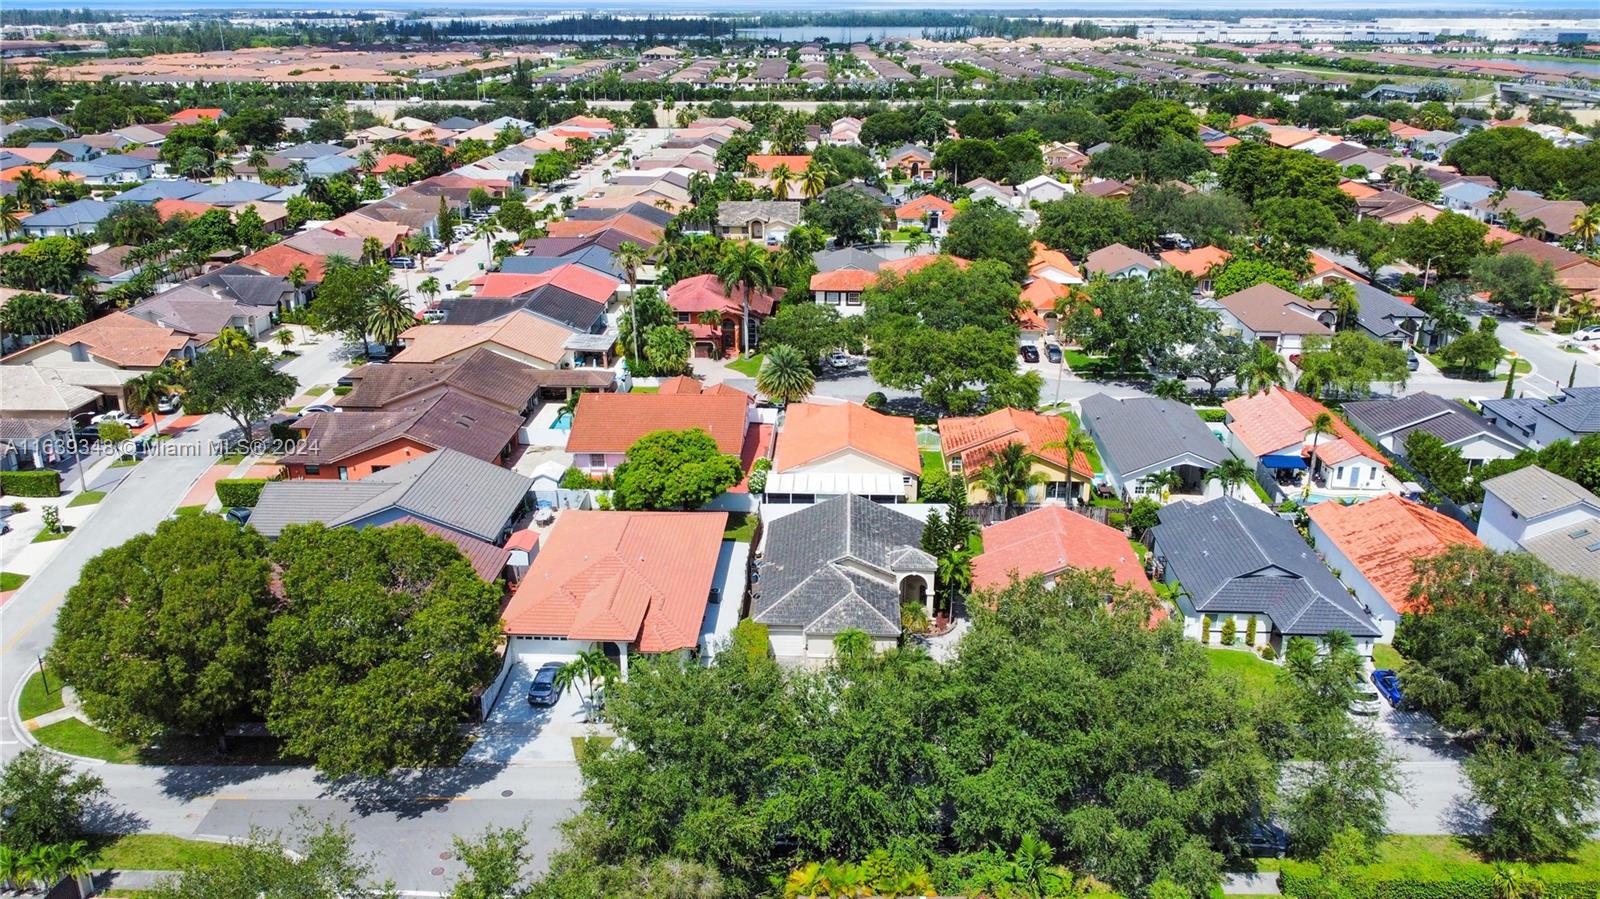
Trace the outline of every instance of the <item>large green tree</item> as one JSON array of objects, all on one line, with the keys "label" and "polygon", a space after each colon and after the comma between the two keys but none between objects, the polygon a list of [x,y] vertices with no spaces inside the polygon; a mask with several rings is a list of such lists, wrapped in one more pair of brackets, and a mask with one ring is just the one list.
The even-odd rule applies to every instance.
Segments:
[{"label": "large green tree", "polygon": [[1090,301],[1073,306],[1063,323],[1063,328],[1076,337],[1085,350],[1114,358],[1120,371],[1133,371],[1140,365],[1155,367],[1167,361],[1176,348],[1192,345],[1217,324],[1215,314],[1200,307],[1191,294],[1187,279],[1175,270],[1166,269],[1155,272],[1149,279],[1095,279],[1088,287]]},{"label": "large green tree", "polygon": [[105,795],[102,781],[95,775],[76,772],[73,765],[42,747],[34,746],[20,752],[11,758],[0,772],[0,808],[4,809],[4,827],[0,829],[0,846],[20,856],[40,847],[69,843],[84,837],[90,811]]},{"label": "large green tree", "polygon": [[262,347],[249,352],[226,352],[219,350],[203,353],[187,367],[184,378],[187,401],[197,407],[222,413],[237,425],[242,439],[248,439],[254,423],[267,417],[295,395],[299,385],[294,377],[277,369],[269,351]]},{"label": "large green tree", "polygon": [[103,729],[140,746],[169,733],[220,738],[228,725],[249,716],[265,684],[266,628],[274,606],[264,539],[219,516],[191,515],[162,522],[152,534],[142,534],[93,558],[67,596],[57,620],[57,638],[50,651],[50,664],[77,693],[86,711]]},{"label": "large green tree", "polygon": [[271,550],[286,600],[269,627],[267,727],[283,740],[286,753],[311,759],[319,771],[334,777],[348,774],[383,775],[396,768],[454,763],[467,743],[459,727],[467,718],[477,693],[493,679],[498,661],[500,587],[482,581],[456,547],[413,526],[356,529],[297,524],[285,529]]},{"label": "large green tree", "polygon": [[353,836],[348,829],[328,822],[313,822],[309,820],[300,821],[290,839],[273,832],[257,831],[218,860],[185,865],[180,873],[161,879],[141,892],[149,899],[234,899],[238,897],[296,897],[300,899],[345,899],[352,896],[370,896],[376,899],[397,899],[392,883],[379,881],[372,858],[356,853]]},{"label": "large green tree", "polygon": [[1118,242],[1132,246],[1140,246],[1153,235],[1145,232],[1126,203],[1074,193],[1056,201],[1043,204],[1039,207],[1039,222],[1034,233],[1039,240],[1080,260],[1095,250]]},{"label": "large green tree", "polygon": [[865,191],[844,186],[826,192],[818,199],[807,204],[804,213],[804,222],[822,229],[833,237],[836,246],[846,246],[865,243],[875,238],[884,221],[884,209],[878,200]]},{"label": "large green tree", "polygon": [[1266,143],[1244,141],[1232,147],[1219,168],[1219,182],[1224,189],[1254,207],[1263,201],[1278,198],[1313,202],[1333,211],[1340,220],[1348,219],[1353,203],[1338,187],[1342,176],[1338,164],[1305,152],[1278,148]]},{"label": "large green tree", "polygon": [[1430,221],[1417,217],[1395,229],[1395,251],[1397,256],[1430,273],[1436,278],[1463,277],[1469,272],[1474,260],[1488,252],[1489,248],[1485,241],[1487,225],[1466,215],[1445,211]]},{"label": "large green tree", "polygon": [[1372,338],[1358,331],[1339,331],[1334,336],[1311,335],[1306,338],[1298,365],[1301,373],[1296,385],[1300,392],[1312,395],[1334,395],[1348,397],[1363,397],[1369,395],[1375,382],[1404,387],[1409,376],[1404,349]]},{"label": "large green tree", "polygon": [[1003,208],[990,200],[973,204],[952,221],[941,246],[943,252],[970,260],[989,259],[1003,263],[1018,284],[1026,280],[1033,255],[1031,234],[1020,223],[1014,211]]},{"label": "large green tree", "polygon": [[697,509],[738,482],[742,475],[738,457],[721,452],[715,440],[703,430],[696,428],[683,431],[657,431],[641,438],[628,449],[623,463],[616,468],[614,502],[619,509],[633,510]]}]

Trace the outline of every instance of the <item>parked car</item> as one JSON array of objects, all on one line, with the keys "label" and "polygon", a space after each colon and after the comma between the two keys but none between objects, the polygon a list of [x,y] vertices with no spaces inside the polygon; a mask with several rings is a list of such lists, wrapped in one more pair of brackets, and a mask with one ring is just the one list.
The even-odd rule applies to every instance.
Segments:
[{"label": "parked car", "polygon": [[97,415],[90,419],[91,424],[96,425],[107,423],[121,424],[131,428],[142,427],[145,423],[144,418],[125,411],[118,410]]},{"label": "parked car", "polygon": [[1391,669],[1375,669],[1371,675],[1371,681],[1385,700],[1394,708],[1400,708],[1404,698],[1400,685],[1397,672]]},{"label": "parked car", "polygon": [[231,507],[225,513],[225,517],[229,520],[242,525],[247,524],[251,515],[252,509],[248,507]]},{"label": "parked car", "polygon": [[829,366],[835,369],[846,369],[852,366],[852,361],[848,354],[841,352],[834,352],[829,357]]},{"label": "parked car", "polygon": [[178,411],[181,406],[181,397],[175,394],[163,397],[158,402],[156,407],[158,412],[162,414],[168,414]]},{"label": "parked car", "polygon": [[1420,364],[1419,355],[1413,350],[1408,348],[1407,353],[1407,366],[1408,370],[1414,372],[1418,371]]},{"label": "parked car", "polygon": [[557,662],[549,662],[542,665],[535,673],[529,688],[528,699],[530,706],[550,707],[555,705],[562,692],[555,682],[558,672],[564,666]]},{"label": "parked car", "polygon": [[1379,694],[1358,683],[1356,687],[1355,698],[1350,705],[1349,710],[1351,714],[1366,717],[1377,716],[1381,710],[1381,706]]},{"label": "parked car", "polygon": [[1600,325],[1596,325],[1580,329],[1574,332],[1570,337],[1575,341],[1581,342],[1594,341],[1600,341]]},{"label": "parked car", "polygon": [[305,406],[301,410],[301,414],[320,413],[336,413],[340,411],[339,407],[325,403],[316,403]]},{"label": "parked car", "polygon": [[1063,359],[1063,353],[1060,345],[1051,344],[1046,346],[1046,359],[1052,363],[1061,363]]},{"label": "parked car", "polygon": [[1024,345],[1019,348],[1020,354],[1025,361],[1029,363],[1036,363],[1040,361],[1040,355],[1037,347],[1032,345]]},{"label": "parked car", "polygon": [[443,322],[447,316],[446,311],[440,308],[429,308],[424,310],[420,314],[420,319],[427,323],[436,323]]},{"label": "parked car", "polygon": [[1244,847],[1251,858],[1269,857],[1282,858],[1286,856],[1289,845],[1289,836],[1284,828],[1270,821],[1259,820],[1252,825]]},{"label": "parked car", "polygon": [[415,269],[415,261],[412,257],[406,256],[397,256],[390,259],[388,264],[392,267],[407,269]]}]

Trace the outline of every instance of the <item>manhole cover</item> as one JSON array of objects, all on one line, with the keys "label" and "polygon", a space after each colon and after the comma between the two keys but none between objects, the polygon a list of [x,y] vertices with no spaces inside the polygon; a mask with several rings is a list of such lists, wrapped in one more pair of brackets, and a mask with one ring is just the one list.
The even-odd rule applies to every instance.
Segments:
[{"label": "manhole cover", "polygon": [[444,851],[439,854],[439,858],[442,860],[451,860],[453,856],[450,851]]},{"label": "manhole cover", "polygon": [[442,867],[433,867],[430,873],[435,876],[443,876],[445,869]]},{"label": "manhole cover", "polygon": [[500,795],[504,798],[511,797],[513,794],[513,790],[507,789],[502,791]]}]

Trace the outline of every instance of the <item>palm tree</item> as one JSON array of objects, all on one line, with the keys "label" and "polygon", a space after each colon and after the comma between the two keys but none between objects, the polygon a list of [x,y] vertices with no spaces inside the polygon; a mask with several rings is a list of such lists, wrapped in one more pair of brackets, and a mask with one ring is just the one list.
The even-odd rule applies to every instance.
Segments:
[{"label": "palm tree", "polygon": [[1094,447],[1092,438],[1083,429],[1073,428],[1069,422],[1061,440],[1045,442],[1041,448],[1046,450],[1059,449],[1064,453],[1066,460],[1066,480],[1071,503],[1075,504],[1079,498],[1079,489],[1073,482],[1074,466],[1076,458],[1080,453],[1087,457]]},{"label": "palm tree", "polygon": [[1571,228],[1571,234],[1586,247],[1594,248],[1596,235],[1600,235],[1600,202],[1587,207],[1574,217]]},{"label": "palm tree", "polygon": [[219,178],[223,180],[229,180],[234,176],[236,171],[235,166],[231,159],[224,157],[219,157],[213,164],[211,169],[213,177]]},{"label": "palm tree", "polygon": [[648,251],[641,245],[632,241],[625,241],[620,243],[614,253],[614,262],[623,269],[629,286],[629,309],[630,313],[632,350],[628,356],[633,359],[640,359],[641,351],[639,341],[639,324],[636,312],[635,299],[637,292],[637,272],[646,262]]},{"label": "palm tree", "polygon": [[124,394],[127,411],[142,416],[155,412],[160,402],[167,396],[174,392],[173,380],[168,373],[160,369],[156,369],[129,380],[124,386]]},{"label": "palm tree", "polygon": [[924,231],[920,229],[914,229],[908,234],[906,242],[907,256],[915,256],[921,248],[931,240],[930,236]]},{"label": "palm tree", "polygon": [[1525,237],[1538,237],[1543,234],[1546,229],[1545,223],[1539,218],[1535,216],[1522,221],[1517,229],[1517,233]]},{"label": "palm tree", "polygon": [[1232,496],[1235,489],[1255,475],[1252,469],[1244,460],[1231,455],[1205,474],[1206,481],[1217,481],[1222,484],[1224,496]]},{"label": "palm tree", "polygon": [[363,239],[361,246],[361,255],[368,264],[376,264],[384,257],[385,249],[383,243],[376,237],[370,236]]},{"label": "palm tree", "polygon": [[1044,473],[1033,471],[1033,461],[1023,443],[1013,442],[1002,448],[991,457],[988,464],[977,473],[975,482],[987,495],[990,501],[1001,505],[1003,519],[1009,518],[1013,506],[1026,503],[1029,488],[1046,484],[1048,479]]},{"label": "palm tree", "polygon": [[368,319],[368,329],[372,337],[384,346],[393,346],[398,340],[400,334],[416,323],[415,316],[410,307],[404,292],[396,285],[389,283],[382,286],[374,293]]},{"label": "palm tree", "polygon": [[1055,849],[1034,834],[1025,834],[1010,861],[1001,866],[1003,882],[998,891],[1000,895],[1037,897],[1041,899],[1054,899],[1071,895],[1074,891],[1074,877],[1066,867],[1052,864]]},{"label": "palm tree", "polygon": [[15,196],[7,196],[0,199],[0,228],[5,239],[9,240],[13,232],[20,228],[20,219],[17,213],[20,206]]},{"label": "palm tree", "polygon": [[1164,499],[1183,485],[1182,475],[1174,469],[1169,468],[1148,475],[1140,479]]},{"label": "palm tree", "polygon": [[246,165],[255,171],[259,179],[264,168],[266,168],[268,159],[267,155],[263,149],[257,148],[251,151],[246,158]]},{"label": "palm tree", "polygon": [[427,297],[431,306],[441,289],[441,284],[437,277],[433,276],[429,276],[421,281],[416,289]]},{"label": "palm tree", "polygon": [[1544,893],[1544,884],[1541,879],[1531,873],[1525,865],[1497,863],[1494,867],[1491,886],[1493,899],[1538,899]]},{"label": "palm tree", "polygon": [[19,204],[28,208],[30,212],[38,212],[43,208],[45,201],[49,195],[48,186],[32,168],[21,171],[16,180],[16,191],[15,195]]},{"label": "palm tree", "polygon": [[788,200],[790,189],[790,185],[794,180],[794,173],[787,164],[780,163],[772,169],[770,174],[772,195],[775,200]]},{"label": "palm tree", "polygon": [[778,344],[768,349],[757,372],[756,385],[760,392],[782,405],[804,401],[815,386],[815,377],[809,361],[796,349],[788,345]]},{"label": "palm tree", "polygon": [[485,243],[486,250],[492,254],[493,250],[493,242],[497,234],[497,229],[492,220],[486,220],[479,223],[474,230],[474,236],[483,239]]},{"label": "palm tree", "polygon": [[96,854],[90,850],[87,841],[79,840],[59,846],[60,852],[57,861],[59,865],[58,872],[62,877],[69,877],[74,880],[79,896],[86,897],[93,894],[93,885],[91,877],[92,867]]},{"label": "palm tree", "polygon": [[1253,345],[1250,355],[1241,367],[1237,375],[1237,382],[1252,396],[1273,386],[1282,386],[1287,378],[1287,370],[1285,362],[1273,347],[1258,341]]},{"label": "palm tree", "polygon": [[426,256],[431,251],[432,241],[423,232],[415,232],[407,237],[404,242],[404,247],[407,252],[417,257],[417,267],[422,270],[425,266]]},{"label": "palm tree", "polygon": [[274,338],[284,352],[288,352],[294,343],[294,337],[288,328],[280,328],[277,332]]},{"label": "palm tree", "polygon": [[760,246],[747,242],[729,242],[715,266],[715,273],[722,283],[725,296],[731,296],[734,289],[741,290],[742,308],[741,340],[743,355],[748,356],[750,352],[750,335],[749,322],[751,297],[756,290],[768,290],[773,284],[773,275],[768,252]]},{"label": "palm tree", "polygon": [[591,714],[597,695],[597,684],[602,686],[612,681],[619,673],[617,667],[601,650],[592,648],[580,651],[573,660],[565,664],[556,672],[555,685],[560,690],[571,688],[575,690],[584,704],[586,723],[592,720]]},{"label": "palm tree", "polygon": [[1177,401],[1182,401],[1187,394],[1187,388],[1184,382],[1177,378],[1165,378],[1157,381],[1153,386],[1152,393],[1159,398]]},{"label": "palm tree", "polygon": [[370,174],[377,164],[377,156],[370,146],[361,150],[357,155],[358,168],[364,174]]},{"label": "palm tree", "polygon": [[[1321,436],[1336,434],[1336,425],[1334,417],[1330,412],[1325,411],[1317,414],[1313,419],[1308,432],[1312,436],[1311,455],[1314,460]],[[1309,497],[1312,483],[1309,477],[1305,481],[1302,498]]]},{"label": "palm tree", "polygon": [[213,350],[228,355],[253,353],[254,345],[251,339],[241,330],[231,327],[224,327],[213,342]]},{"label": "palm tree", "polygon": [[825,164],[812,159],[803,170],[800,177],[800,182],[802,194],[809,199],[816,200],[826,188],[828,179],[833,175],[832,170]]}]

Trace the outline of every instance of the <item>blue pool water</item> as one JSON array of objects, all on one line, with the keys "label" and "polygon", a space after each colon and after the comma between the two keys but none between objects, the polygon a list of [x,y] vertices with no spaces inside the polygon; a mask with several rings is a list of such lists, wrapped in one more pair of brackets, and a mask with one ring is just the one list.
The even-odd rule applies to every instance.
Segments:
[{"label": "blue pool water", "polygon": [[559,413],[550,429],[561,431],[570,431],[572,424],[572,417],[565,413]]}]

